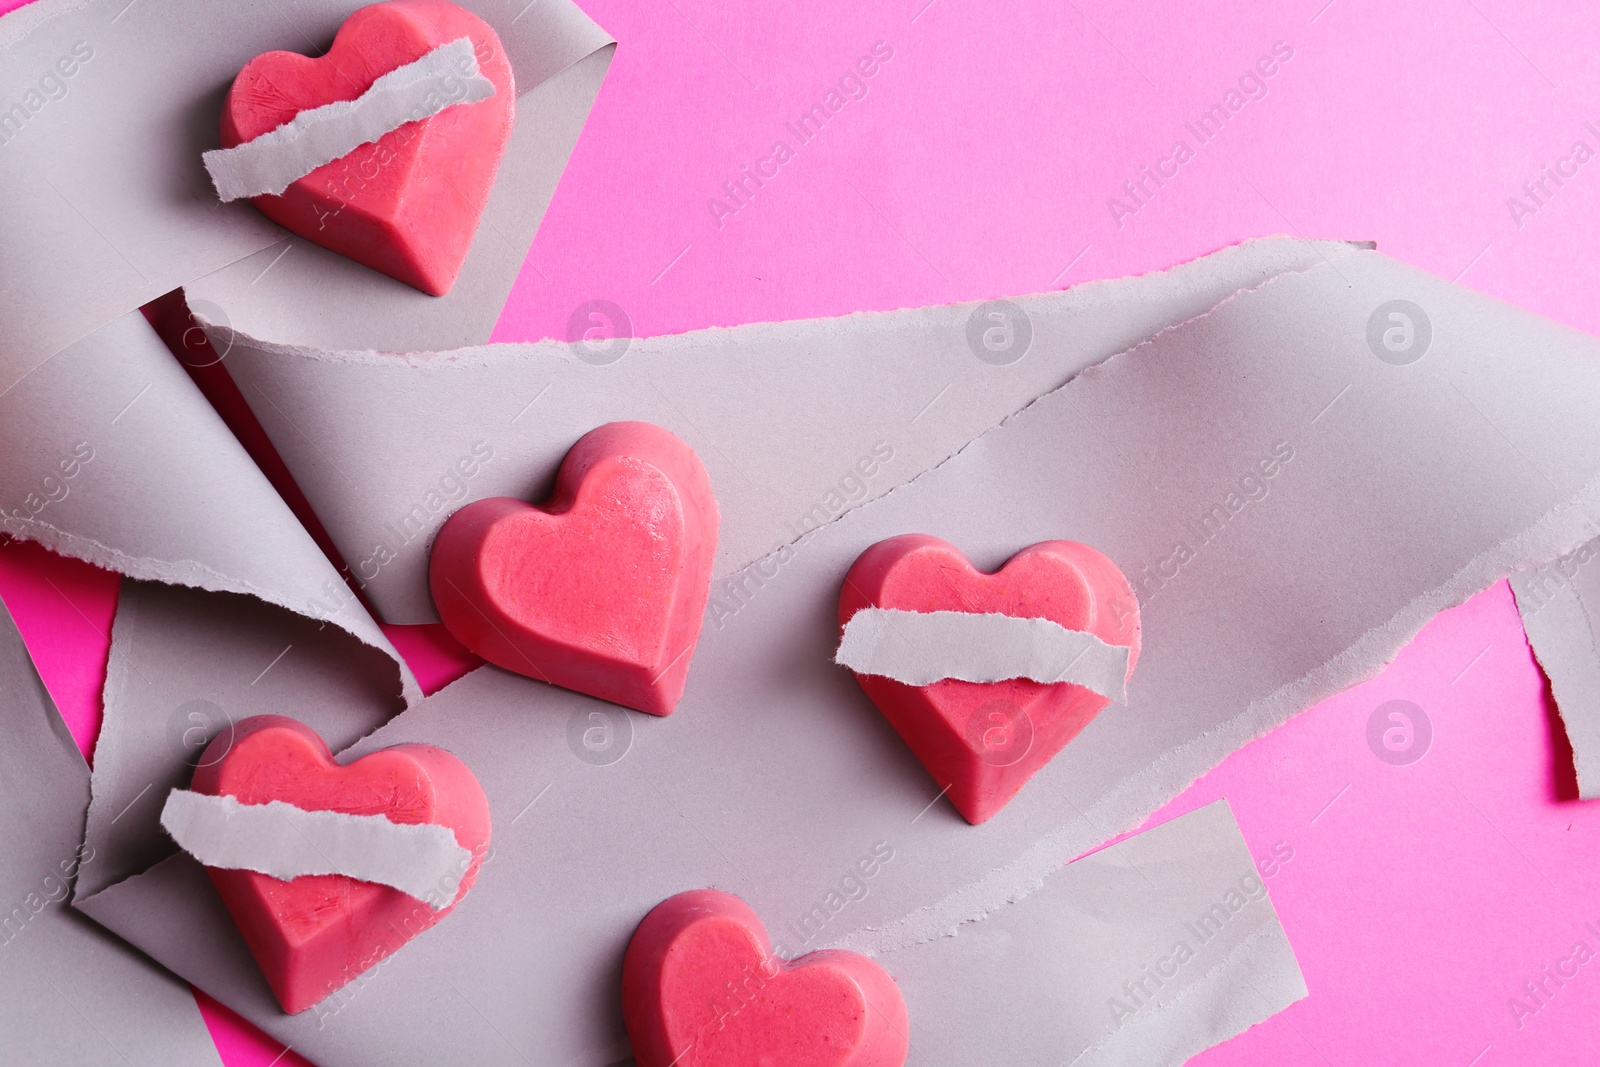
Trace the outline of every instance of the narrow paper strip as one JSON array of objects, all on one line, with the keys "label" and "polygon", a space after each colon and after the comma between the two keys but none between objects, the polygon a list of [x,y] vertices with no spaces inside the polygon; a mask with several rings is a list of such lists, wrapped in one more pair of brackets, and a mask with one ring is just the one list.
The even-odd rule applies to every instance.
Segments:
[{"label": "narrow paper strip", "polygon": [[1129,647],[1110,645],[1091,633],[1068,629],[1048,619],[942,611],[924,613],[866,607],[847,622],[835,661],[859,674],[881,675],[916,687],[951,678],[979,683],[1024,678],[1046,684],[1065,682],[1083,686],[1120,703],[1125,702]]},{"label": "narrow paper strip", "polygon": [[339,101],[300,112],[289,122],[236,147],[203,152],[204,163],[222,202],[262,195],[280,195],[294,181],[366,144],[376,140],[410,122],[426,119],[454,105],[476,103],[494,96],[495,85],[480,74],[470,38],[461,38],[438,47],[418,59],[379,77],[365,93],[351,101]]},{"label": "narrow paper strip", "polygon": [[432,824],[399,824],[379,815],[354,815],[330,811],[308,811],[282,801],[248,806],[229,796],[212,796],[174,788],[169,795],[161,816],[161,825],[183,849],[206,867],[249,870],[286,880],[306,875],[337,874],[398,889],[438,910],[452,903],[471,861],[471,852],[459,845],[451,828]]}]

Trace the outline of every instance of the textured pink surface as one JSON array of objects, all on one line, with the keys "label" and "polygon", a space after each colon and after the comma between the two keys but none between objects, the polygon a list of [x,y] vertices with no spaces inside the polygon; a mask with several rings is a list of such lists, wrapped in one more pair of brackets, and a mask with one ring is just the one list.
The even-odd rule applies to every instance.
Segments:
[{"label": "textured pink surface", "polygon": [[[1164,267],[1252,235],[1370,238],[1405,261],[1590,332],[1600,333],[1594,234],[1600,231],[1600,157],[1573,167],[1575,143],[1600,153],[1600,9],[1571,0],[1296,1],[1274,4],[1022,0],[1005,6],[948,0],[826,1],[794,9],[722,0],[582,0],[621,43],[610,75],[499,326],[498,340],[565,335],[575,308],[597,298],[620,304],[636,334],[1026,292]],[[1600,1005],[1600,959],[1559,986],[1541,975],[1599,927],[1600,807],[1570,802],[1570,761],[1503,584],[1433,622],[1383,676],[1310,711],[1226,761],[1157,818],[1227,795],[1257,856],[1281,842],[1294,853],[1267,881],[1313,992],[1312,997],[1200,1060],[1209,1066],[1275,1063],[1591,1064],[1600,1060],[1593,1020]],[[96,721],[105,643],[77,611],[106,628],[116,582],[65,562],[38,568],[10,548],[0,552],[0,588],[80,738]],[[1410,767],[1381,762],[1366,743],[1367,719],[1388,699],[1412,700],[1433,721],[1432,749]],[[1280,42],[1294,53],[1204,144],[1186,129]],[[786,128],[882,42],[892,51],[804,144]],[[266,1067],[283,1050],[211,1004],[206,1013],[230,1067]],[[402,647],[426,652],[429,679],[462,669],[436,632],[416,631]],[[1190,155],[1159,188],[1141,170],[1168,166],[1180,137]],[[1551,992],[1535,1004],[1523,984],[1541,980]],[[723,184],[741,180],[754,195],[732,199]],[[1123,185],[1144,180],[1138,203]]]},{"label": "textured pink surface", "polygon": [[832,949],[811,952],[790,962],[775,953],[760,917],[740,898],[716,889],[680,892],[651,909],[631,935],[622,964],[621,993],[623,1017],[639,1067],[902,1067],[908,1052],[907,1008],[895,981],[873,960],[854,952]]},{"label": "textured pink surface", "polygon": [[611,422],[582,434],[562,461],[551,497],[536,504],[511,496],[475,500],[454,513],[435,536],[429,555],[429,586],[437,612],[450,633],[485,660],[525,676],[659,716],[670,715],[683,691],[707,603],[719,523],[718,508],[705,467],[691,448],[671,431],[646,422]]}]

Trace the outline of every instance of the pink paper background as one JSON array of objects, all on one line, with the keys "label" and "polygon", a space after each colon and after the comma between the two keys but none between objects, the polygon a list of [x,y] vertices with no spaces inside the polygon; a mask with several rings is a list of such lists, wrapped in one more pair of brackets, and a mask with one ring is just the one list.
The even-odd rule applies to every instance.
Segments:
[{"label": "pink paper background", "polygon": [[[1030,292],[1166,267],[1247,237],[1274,234],[1375,239],[1391,255],[1592,333],[1600,333],[1595,234],[1600,231],[1600,158],[1526,193],[1580,141],[1600,154],[1600,10],[1574,2],[1301,0],[1286,3],[918,0],[875,4],[828,0],[795,8],[705,0],[583,0],[621,43],[610,76],[495,335],[500,341],[564,335],[572,309],[596,297],[622,305],[639,335],[750,321],[845,313]],[[1212,1067],[1261,1063],[1593,1064],[1600,1061],[1600,958],[1586,964],[1538,1004],[1522,988],[1584,941],[1600,954],[1600,855],[1600,806],[1575,802],[1565,741],[1503,583],[1434,621],[1383,675],[1313,709],[1228,760],[1153,819],[1155,823],[1225,795],[1258,858],[1281,842],[1294,854],[1268,881],[1313,995],[1198,1061]],[[81,744],[94,736],[117,578],[27,545],[0,548],[0,590]],[[1366,743],[1367,719],[1388,699],[1412,700],[1433,722],[1432,748],[1409,767],[1381,762]],[[784,128],[881,40],[894,54],[807,144]],[[1207,144],[1185,128],[1282,41],[1294,53]],[[300,1062],[202,996],[201,1004],[229,1067]],[[1118,225],[1107,203],[1182,137],[1194,155]],[[464,665],[423,627],[393,632],[431,690]],[[782,138],[794,155],[720,223],[707,202],[767,155]],[[1514,1018],[1512,997],[1539,1010]]]}]

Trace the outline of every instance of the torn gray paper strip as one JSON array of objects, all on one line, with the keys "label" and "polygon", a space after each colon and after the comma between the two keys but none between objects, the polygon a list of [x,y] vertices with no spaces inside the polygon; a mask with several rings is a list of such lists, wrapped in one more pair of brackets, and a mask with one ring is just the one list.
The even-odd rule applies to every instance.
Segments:
[{"label": "torn gray paper strip", "polygon": [[1552,562],[1511,576],[1511,584],[1529,643],[1547,679],[1573,752],[1579,795],[1585,799],[1600,799],[1600,633],[1595,624],[1600,605],[1600,567],[1593,563],[1600,554],[1600,539],[1595,539]]},{"label": "torn gray paper strip", "polygon": [[311,728],[335,751],[354,743],[404,707],[394,685],[393,665],[342,630],[244,595],[127,579],[120,588],[103,693],[105,713],[93,754],[92,796],[83,838],[98,860],[79,875],[77,893],[87,896],[170,855],[175,848],[158,823],[162,799],[172,788],[186,787],[211,742],[234,724],[256,715],[288,713]]},{"label": "torn gray paper strip", "polygon": [[0,604],[0,812],[0,1000],[0,1059],[7,1063],[94,1067],[114,1062],[150,1067],[220,1067],[220,1060],[190,990],[185,985],[68,907],[66,900],[74,880],[95,867],[98,856],[81,842],[82,817],[89,797],[88,769],[36,672],[8,611]]},{"label": "torn gray paper strip", "polygon": [[[878,957],[904,994],[913,1023],[911,1062],[929,1067],[968,1067],[972,1064],[1071,1064],[1075,1067],[1178,1064],[1264,1020],[1308,995],[1300,967],[1226,802],[1220,800],[1080,859],[1046,877],[1042,889],[944,937]],[[967,1055],[974,1046],[989,1050],[979,1062]]]},{"label": "torn gray paper strip", "polygon": [[285,881],[307,875],[339,875],[400,890],[438,911],[453,902],[472,859],[471,852],[458,844],[454,830],[436,824],[398,824],[382,815],[358,815],[326,810],[307,810],[280,800],[247,805],[230,796],[214,796],[175,788],[169,793],[160,817],[161,825],[187,854],[206,867],[255,871]]},{"label": "torn gray paper strip", "polygon": [[[1065,862],[1139,823],[1233,751],[1323,698],[1377,673],[1432,616],[1514,571],[1556,557],[1593,537],[1600,488],[1600,342],[1371,253],[1356,253],[1254,288],[1075,377],[910,483],[821,527],[799,544],[742,572],[749,592],[735,616],[704,628],[683,699],[669,720],[640,715],[493,668],[479,669],[390,721],[341,758],[408,741],[439,744],[472,766],[504,831],[465,904],[317,1020],[283,1021],[244,957],[211,951],[209,907],[174,859],[83,902],[86,911],[274,1034],[331,1067],[394,1053],[425,1064],[460,1048],[483,1063],[611,1063],[623,1056],[614,992],[627,935],[651,906],[682,889],[715,886],[746,898],[788,955],[832,945],[883,955],[932,940],[1027,896]],[[969,827],[850,676],[836,667],[838,586],[867,546],[911,529],[949,540],[984,570],[1037,541],[1064,537],[1096,546],[1129,574],[1141,598],[1142,651],[1126,707],[1107,708],[982,828]],[[1368,342],[1368,323],[1401,299],[1428,317],[1429,347],[1408,365],[1383,358]],[[893,855],[863,893],[843,894],[840,879],[880,845]],[[1177,1047],[1207,1005],[1152,1018]],[[978,1034],[950,1054],[991,1062]],[[1241,984],[1216,1003],[1238,1008],[1249,994]]]},{"label": "torn gray paper strip", "polygon": [[[394,623],[437,622],[427,585],[427,546],[450,513],[467,500],[502,495],[534,500],[546,491],[564,454],[580,436],[606,420],[635,419],[664,425],[688,442],[706,464],[722,510],[711,618],[720,627],[744,598],[726,579],[750,563],[942,462],[978,435],[1082,370],[1265,280],[1356,253],[1349,243],[1269,239],[1245,243],[1172,270],[1003,302],[1030,338],[1021,356],[1003,367],[978,358],[967,330],[989,305],[976,303],[795,322],[759,324],[630,341],[621,359],[600,365],[581,347],[555,341],[387,357],[366,348],[416,352],[431,334],[410,320],[381,321],[386,305],[362,312],[365,300],[323,308],[312,278],[272,297],[281,266],[255,285],[242,269],[231,270],[226,287],[209,278],[187,289],[193,308],[218,324],[208,333],[261,423],[381,618]],[[320,311],[297,323],[306,306]]]},{"label": "torn gray paper strip", "polygon": [[[28,119],[0,156],[0,320],[0,392],[63,347],[163,293],[273,246],[252,277],[293,242],[248,204],[219,205],[199,156],[216,145],[221,102],[236,73],[255,55],[273,49],[301,50],[331,41],[341,22],[368,0],[276,0],[269,4],[216,4],[208,0],[38,0],[0,18],[0,93],[19,100],[44,71],[70,70],[67,94]],[[495,29],[511,61],[523,100],[589,57],[600,60],[569,80],[523,111],[537,128],[513,133],[495,185],[505,201],[483,219],[506,234],[531,235],[523,220],[537,221],[590,107],[610,54],[611,39],[570,0],[461,0]],[[484,341],[527,251],[527,242],[512,250],[493,232],[475,242],[456,287],[478,285],[493,306],[457,344]],[[476,299],[470,288],[451,303],[458,311]],[[376,274],[346,260],[345,272]],[[405,306],[397,290],[388,302]],[[483,254],[494,262],[473,268]],[[341,273],[324,263],[325,276]]]},{"label": "torn gray paper strip", "polygon": [[1043,684],[1067,683],[1084,686],[1118,703],[1125,703],[1130,648],[1110,645],[1092,633],[1068,629],[1046,618],[1021,618],[995,613],[970,613],[951,611],[917,612],[869,607],[856,612],[846,623],[834,661],[856,673],[884,676],[911,686],[925,686],[948,678],[980,683],[1024,678]]},{"label": "torn gray paper strip", "polygon": [[115,321],[70,346],[0,397],[0,506],[7,531],[73,557],[137,578],[250,595],[347,632],[388,661],[394,691],[411,700],[421,696],[410,670],[338,573],[139,312]]},{"label": "torn gray paper strip", "polygon": [[201,158],[222,203],[263,195],[281,195],[291,183],[408,123],[427,119],[449,108],[484,101],[495,95],[495,85],[480,74],[470,38],[461,38],[436,47],[418,59],[382,75],[357,99],[335,102],[302,111],[286,124],[232,148],[205,151]]}]

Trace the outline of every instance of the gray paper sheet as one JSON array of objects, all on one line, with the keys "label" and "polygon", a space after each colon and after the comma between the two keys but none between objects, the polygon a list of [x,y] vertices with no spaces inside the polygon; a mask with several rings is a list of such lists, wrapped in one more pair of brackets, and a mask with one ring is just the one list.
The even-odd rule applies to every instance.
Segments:
[{"label": "gray paper sheet", "polygon": [[[723,513],[716,570],[722,577],[941,462],[979,434],[1083,369],[1210,308],[1239,290],[1353,253],[1359,245],[1272,239],[1249,242],[1168,271],[1007,301],[736,327],[631,341],[620,351],[584,352],[560,341],[389,357],[365,349],[419,352],[427,338],[369,322],[342,331],[329,352],[331,329],[320,314],[296,329],[291,304],[262,312],[262,299],[237,283],[230,294],[208,280],[188,290],[204,314],[232,324],[209,331],[237,383],[378,613],[395,624],[436,621],[426,580],[427,549],[437,528],[465,500],[500,495],[537,498],[547,491],[561,458],[579,435],[610,419],[640,419],[665,425],[691,444],[708,467]],[[712,589],[717,621],[741,602],[739,591],[720,582]],[[1010,349],[995,353],[984,346],[985,330],[1010,329]],[[468,479],[455,472],[477,447],[493,455]]]},{"label": "gray paper sheet", "polygon": [[[0,116],[0,294],[5,343],[0,354],[0,392],[9,388],[53,353],[155,297],[266,248],[274,258],[288,247],[284,233],[245,203],[219,205],[201,162],[201,151],[216,147],[221,102],[236,72],[255,54],[277,48],[313,53],[325,47],[342,21],[367,0],[141,0],[135,5],[122,0],[40,0],[0,19],[0,97],[11,109]],[[535,92],[586,57],[600,56],[575,86],[570,79],[521,112],[484,224],[459,284],[467,286],[450,307],[500,307],[527,250],[531,228],[510,229],[509,220],[537,222],[584,118],[610,55],[610,39],[569,0],[462,0],[497,30],[512,61],[519,87]],[[392,294],[387,303],[421,305],[433,298],[411,291],[407,302]],[[374,273],[348,262],[324,275]],[[484,340],[488,333],[464,327],[463,344]],[[351,282],[353,293],[375,287],[371,278]],[[430,310],[418,314],[451,317],[451,311]],[[532,196],[533,203],[493,204]]]},{"label": "gray paper sheet", "polygon": [[910,1063],[924,1067],[969,1067],[976,1062],[1010,1065],[1068,1064],[1079,1067],[1176,1064],[1247,1029],[1307,995],[1303,975],[1225,800],[1220,800],[1078,860],[1046,878],[1042,889],[951,936],[887,954],[878,960],[896,977],[914,1023]]},{"label": "gray paper sheet", "polygon": [[1579,794],[1582,799],[1600,799],[1600,647],[1595,622],[1600,604],[1600,567],[1594,563],[1600,555],[1600,539],[1587,542],[1556,561],[1512,575],[1511,583],[1528,640],[1548,680],[1573,752]]},{"label": "gray paper sheet", "polygon": [[0,835],[0,1044],[0,1060],[13,1064],[92,1065],[119,1063],[140,1067],[220,1067],[220,1061],[189,989],[68,907],[66,900],[74,875],[93,871],[99,857],[80,844],[83,813],[88,800],[88,769],[36,672],[8,611],[0,604]]},{"label": "gray paper sheet", "polygon": [[[920,477],[822,527],[797,547],[748,569],[750,596],[734,619],[704,632],[682,703],[668,720],[639,716],[488,667],[474,672],[366,737],[350,754],[409,740],[440,744],[473,766],[493,804],[496,856],[458,913],[396,956],[325,1022],[284,1020],[263,1000],[249,963],[216,949],[197,883],[173,860],[84,902],[89,913],[275,1034],[333,1065],[399,1048],[418,1059],[457,1043],[485,1062],[601,1062],[616,1049],[615,971],[628,931],[649,906],[677,890],[711,884],[745,896],[791,952],[833,943],[881,955],[936,939],[1027,895],[1070,858],[1137,824],[1233,750],[1320,699],[1373,674],[1431,617],[1514,570],[1553,558],[1594,536],[1593,510],[1600,491],[1600,343],[1367,252],[1276,278],[1079,375]],[[839,581],[861,550],[884,537],[917,529],[951,540],[987,569],[1033,541],[1068,537],[1098,546],[1127,572],[1142,596],[1143,650],[1125,708],[1109,707],[988,824],[968,827],[844,670],[832,665]],[[818,905],[879,841],[895,853],[863,898],[819,914]],[[1409,316],[1411,349],[1392,333],[1396,308]],[[1180,1047],[1189,1024],[1178,1014],[1165,1039]],[[952,1052],[985,1063],[977,1038]]]},{"label": "gray paper sheet", "polygon": [[106,714],[95,748],[93,788],[85,838],[100,860],[80,878],[79,895],[88,896],[175,852],[175,845],[158,823],[169,790],[185,786],[207,745],[232,724],[258,714],[285,714],[309,724],[335,751],[370,733],[401,708],[390,667],[343,631],[246,596],[129,580],[122,583],[104,692]]}]

